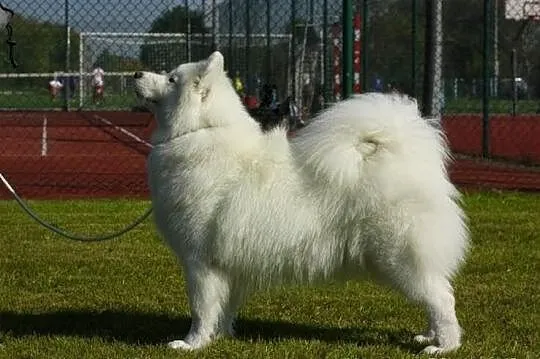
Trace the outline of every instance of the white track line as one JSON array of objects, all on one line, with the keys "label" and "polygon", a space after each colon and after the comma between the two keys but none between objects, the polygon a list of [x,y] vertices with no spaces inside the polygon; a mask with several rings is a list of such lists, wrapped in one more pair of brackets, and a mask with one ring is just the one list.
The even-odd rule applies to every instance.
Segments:
[{"label": "white track line", "polygon": [[48,147],[47,136],[47,119],[44,115],[43,120],[42,130],[41,143],[41,156],[47,156]]},{"label": "white track line", "polygon": [[148,147],[150,148],[154,147],[151,144],[133,133],[123,128],[113,124],[113,123],[106,119],[100,116],[94,114],[94,118],[99,120],[108,125],[112,127],[138,142],[143,144]]}]

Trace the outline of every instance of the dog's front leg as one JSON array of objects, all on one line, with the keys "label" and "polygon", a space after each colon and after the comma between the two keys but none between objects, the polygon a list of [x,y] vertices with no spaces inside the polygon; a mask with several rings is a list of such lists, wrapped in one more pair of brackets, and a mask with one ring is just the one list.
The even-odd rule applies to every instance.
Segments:
[{"label": "dog's front leg", "polygon": [[192,350],[202,348],[216,338],[226,334],[228,328],[224,327],[230,313],[227,313],[229,305],[230,295],[230,287],[229,280],[220,272],[201,263],[190,262],[184,265],[188,289],[188,295],[192,317],[192,321],[190,330],[184,340],[175,340],[169,343],[169,347],[179,349]]}]

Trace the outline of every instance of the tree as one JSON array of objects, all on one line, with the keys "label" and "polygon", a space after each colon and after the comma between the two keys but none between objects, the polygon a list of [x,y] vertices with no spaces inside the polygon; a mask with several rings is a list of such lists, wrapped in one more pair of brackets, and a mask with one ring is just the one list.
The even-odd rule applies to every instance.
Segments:
[{"label": "tree", "polygon": [[[188,52],[191,51],[191,58],[196,60],[207,56],[210,49],[210,44],[207,45],[202,41],[209,32],[204,23],[204,14],[199,11],[189,9],[182,5],[180,5],[166,11],[153,21],[149,32],[154,33],[181,33],[186,35],[181,41],[171,41],[171,38],[164,37],[150,38],[147,43],[141,46],[141,62],[147,68],[154,70],[169,70],[179,64],[188,60]],[[189,50],[186,41],[190,41]]]},{"label": "tree", "polygon": [[[385,2],[370,2],[368,19],[361,19],[368,22],[368,37],[361,40],[366,42],[366,53],[361,54],[363,59],[367,58],[368,68],[368,75],[366,79],[368,89],[373,89],[376,79],[380,79],[387,88],[391,87],[407,93],[413,93],[411,82],[412,48],[411,43],[411,9],[410,0],[389,0]],[[423,24],[418,24],[416,55],[417,59],[423,59]],[[424,10],[418,9],[419,13]]]},{"label": "tree", "polygon": [[[47,22],[41,22],[37,20],[17,16],[12,19],[13,33],[13,37],[17,44],[15,47],[15,56],[19,65],[18,72],[48,72],[61,71],[65,70],[66,56],[66,39],[64,26]],[[79,39],[79,35],[76,31],[72,31],[70,37],[72,51],[70,53],[70,65],[75,66],[78,62],[78,53]],[[11,65],[7,59],[7,55],[3,55],[4,61],[0,61],[0,72],[12,72]],[[4,40],[0,48],[1,54],[7,54],[7,49]]]},{"label": "tree", "polygon": [[141,68],[140,62],[135,59],[128,57],[126,57],[112,53],[107,49],[99,54],[92,68],[99,67],[106,68],[107,71],[114,72],[114,71],[123,72],[135,71]]}]

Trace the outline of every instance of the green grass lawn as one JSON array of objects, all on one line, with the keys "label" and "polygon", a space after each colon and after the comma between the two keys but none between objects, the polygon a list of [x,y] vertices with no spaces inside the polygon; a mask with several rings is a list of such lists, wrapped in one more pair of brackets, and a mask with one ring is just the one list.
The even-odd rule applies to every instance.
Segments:
[{"label": "green grass lawn", "polygon": [[[28,110],[35,109],[61,109],[65,105],[62,93],[55,101],[52,101],[49,94],[46,89],[35,89],[12,94],[6,93],[0,93],[0,109],[24,109]],[[124,94],[120,94],[119,90],[110,89],[106,90],[104,102],[93,105],[90,92],[85,95],[82,108],[86,110],[129,110],[137,105],[137,101],[131,88],[127,88]],[[445,104],[444,113],[449,115],[453,114],[470,113],[482,113],[483,109],[482,98],[468,98],[448,99]],[[512,100],[496,99],[494,98],[489,101],[489,109],[491,114],[512,114]],[[522,114],[531,114],[540,113],[540,99],[530,100],[520,100],[517,103],[517,113]],[[80,105],[78,91],[70,102],[71,109],[78,109]]]},{"label": "green grass lawn", "polygon": [[[481,98],[460,98],[458,99],[454,99],[448,100],[445,106],[444,111],[445,114],[476,113],[483,113],[483,103]],[[495,99],[489,99],[489,114],[512,114],[512,108],[513,104],[511,100]],[[525,100],[519,99],[516,104],[516,112],[519,114],[536,114],[540,113],[540,99],[532,100]]]},{"label": "green grass lawn", "polygon": [[[166,347],[166,341],[181,338],[189,328],[189,316],[184,284],[173,256],[159,240],[151,223],[145,223],[119,240],[99,243],[82,243],[65,240],[39,227],[24,215],[13,202],[0,200],[0,358],[341,358],[413,358],[422,347],[412,343],[412,336],[424,328],[424,317],[420,308],[407,302],[399,294],[369,283],[350,282],[313,287],[297,287],[279,288],[253,295],[242,311],[238,323],[238,338],[221,340],[197,353],[181,353]],[[538,279],[540,256],[540,194],[517,194],[477,193],[465,196],[465,208],[471,219],[473,246],[466,265],[455,281],[458,316],[465,331],[462,350],[444,357],[461,358],[536,358],[540,352]],[[111,232],[135,218],[147,208],[149,202],[129,200],[97,201],[36,201],[30,202],[45,218],[71,231],[87,233]]]},{"label": "green grass lawn", "polygon": [[[46,110],[61,109],[65,106],[65,101],[62,93],[53,101],[48,92],[45,90],[42,91],[30,91],[19,94],[0,94],[0,109],[35,110]],[[92,101],[91,94],[87,94],[83,100],[83,109],[90,110],[130,110],[133,106],[137,105],[137,101],[131,90],[123,95],[107,92],[105,94],[104,100],[93,105]],[[79,96],[77,92],[69,102],[70,109],[78,109],[80,104]]]}]

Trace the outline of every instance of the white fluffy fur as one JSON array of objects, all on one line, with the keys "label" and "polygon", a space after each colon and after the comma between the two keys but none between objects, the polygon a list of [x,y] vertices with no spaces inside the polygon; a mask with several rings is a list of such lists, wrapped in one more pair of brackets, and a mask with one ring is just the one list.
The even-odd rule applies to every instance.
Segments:
[{"label": "white fluffy fur", "polygon": [[192,318],[192,327],[184,339],[171,342],[169,346],[186,349],[202,348],[220,335],[231,334],[235,314],[247,295],[254,290],[280,284],[358,278],[367,273],[401,291],[409,298],[425,305],[429,318],[428,330],[414,340],[431,343],[424,352],[440,354],[460,347],[460,330],[454,310],[454,298],[450,282],[464,256],[468,238],[463,212],[458,205],[458,192],[449,181],[445,168],[447,150],[443,136],[429,121],[421,118],[415,101],[400,95],[366,94],[340,103],[322,113],[290,142],[283,128],[264,134],[243,107],[223,69],[223,56],[217,52],[204,61],[182,65],[167,75],[144,73],[136,79],[136,93],[152,105],[158,125],[153,137],[154,147],[148,159],[148,173],[157,226],[182,263],[187,282]]}]

